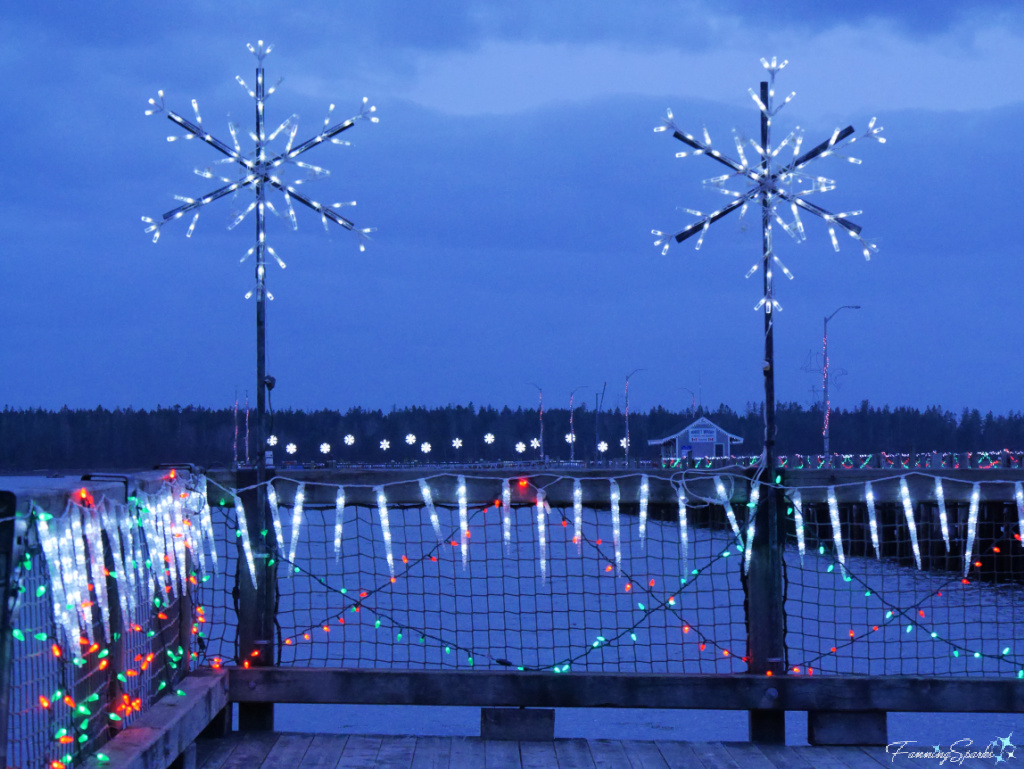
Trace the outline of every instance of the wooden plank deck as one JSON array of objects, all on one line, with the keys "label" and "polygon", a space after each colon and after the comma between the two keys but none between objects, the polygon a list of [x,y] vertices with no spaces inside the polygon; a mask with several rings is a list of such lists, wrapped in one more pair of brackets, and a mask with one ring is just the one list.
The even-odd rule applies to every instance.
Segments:
[{"label": "wooden plank deck", "polygon": [[[346,769],[380,767],[388,769],[791,769],[805,767],[836,769],[878,769],[882,767],[921,767],[923,760],[887,755],[884,748],[852,747],[771,746],[746,743],[639,741],[604,739],[557,739],[552,742],[499,741],[465,737],[436,737],[341,735],[248,732],[234,732],[225,737],[197,742],[196,769]],[[968,759],[957,765],[971,769],[992,766],[992,760]]]}]

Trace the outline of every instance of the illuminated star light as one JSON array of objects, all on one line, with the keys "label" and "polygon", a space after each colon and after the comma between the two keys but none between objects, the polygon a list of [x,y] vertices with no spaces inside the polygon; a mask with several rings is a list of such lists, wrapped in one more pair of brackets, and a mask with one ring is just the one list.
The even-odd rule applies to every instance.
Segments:
[{"label": "illuminated star light", "polygon": [[574,443],[576,440],[576,436],[572,433],[568,433],[565,437],[566,442],[570,444]]},{"label": "illuminated star light", "polygon": [[[800,212],[814,214],[826,224],[834,250],[839,251],[837,227],[859,242],[866,260],[877,247],[860,236],[862,228],[849,219],[861,211],[833,213],[808,200],[808,196],[835,189],[836,181],[806,171],[811,161],[832,155],[860,165],[860,160],[840,153],[860,138],[869,138],[884,143],[885,139],[879,135],[883,129],[875,126],[876,119],[872,117],[863,136],[850,138],[854,133],[852,126],[835,130],[830,138],[801,155],[803,133],[799,126],[777,145],[772,144],[770,132],[771,120],[796,94],[790,93],[779,106],[774,105],[774,76],[788,64],[773,57],[771,61],[760,59],[770,78],[767,102],[751,89],[751,95],[760,110],[767,118],[768,140],[763,148],[752,139],[744,143],[734,131],[733,136],[737,160],[715,149],[706,127],[700,139],[677,128],[671,110],[655,132],[667,132],[690,148],[675,155],[680,158],[690,155],[705,155],[727,167],[731,172],[703,181],[705,186],[728,197],[729,203],[709,214],[686,208],[698,221],[672,234],[652,230],[662,254],[666,254],[673,239],[679,243],[697,235],[696,250],[700,249],[710,225],[738,209],[742,217],[750,203],[764,199],[768,207],[763,223],[765,245],[763,254],[767,291],[755,308],[765,307],[766,313],[782,309],[774,297],[772,270],[777,266],[788,279],[794,277],[774,252],[772,241],[773,224],[777,224],[798,243],[806,239]],[[731,189],[726,184],[737,179],[746,184],[742,190]],[[748,279],[761,265],[760,259],[747,273]],[[792,151],[791,158],[779,154],[788,146]],[[745,150],[752,150],[753,154],[748,158]]]},{"label": "illuminated star light", "polygon": [[[298,227],[293,201],[300,203],[319,215],[326,230],[330,221],[358,235],[360,251],[365,250],[365,241],[374,228],[357,229],[354,223],[338,214],[334,209],[354,205],[355,201],[325,205],[304,195],[297,189],[302,183],[330,175],[328,170],[299,160],[299,156],[326,141],[341,145],[348,143],[337,137],[361,119],[376,123],[380,120],[373,114],[376,108],[364,98],[358,115],[333,125],[329,124],[335,105],[331,104],[323,126],[318,134],[296,145],[299,118],[294,114],[268,135],[264,120],[265,100],[277,87],[265,88],[263,60],[273,47],[260,41],[256,46],[246,45],[258,60],[255,86],[252,91],[240,77],[236,78],[257,105],[256,130],[251,135],[255,143],[254,152],[243,155],[235,124],[228,124],[232,140],[231,146],[212,135],[204,128],[196,99],[191,102],[196,117],[193,121],[165,108],[163,91],[158,91],[158,99],[150,99],[146,115],[165,112],[170,120],[187,132],[182,136],[168,136],[169,141],[198,138],[225,156],[219,163],[228,165],[239,174],[234,179],[214,173],[210,168],[196,169],[196,173],[204,178],[221,180],[225,184],[199,198],[176,197],[184,203],[156,219],[143,216],[142,220],[148,225],[144,231],[153,233],[153,243],[158,241],[163,225],[189,214],[193,215],[185,237],[191,237],[203,206],[247,188],[253,191],[254,199],[246,209],[234,219],[229,229],[235,228],[254,209],[257,213],[257,243],[241,259],[256,253],[256,287],[247,294],[247,298],[256,293],[258,299],[273,297],[265,289],[265,258],[268,253],[284,269],[285,263],[265,241],[265,209],[277,214],[277,210],[266,197],[267,190],[272,187],[282,193],[287,218],[293,229]],[[283,133],[288,141],[281,152],[270,151],[268,145]],[[298,170],[301,177],[289,180],[283,174],[289,166]]]},{"label": "illuminated star light", "polygon": [[629,440],[628,442],[627,438],[624,437],[619,440],[620,448],[621,446],[624,450],[629,444]]},{"label": "illuminated star light", "polygon": [[431,443],[427,442],[423,442],[420,447],[423,454],[429,454],[432,449]]}]

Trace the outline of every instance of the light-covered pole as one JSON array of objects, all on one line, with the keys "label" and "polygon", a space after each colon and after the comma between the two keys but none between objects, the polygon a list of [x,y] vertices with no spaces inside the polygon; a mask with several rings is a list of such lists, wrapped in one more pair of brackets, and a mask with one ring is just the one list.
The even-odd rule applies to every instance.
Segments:
[{"label": "light-covered pole", "polygon": [[824,318],[823,345],[823,391],[824,405],[823,432],[824,454],[826,465],[829,469],[832,465],[830,449],[830,414],[829,381],[828,332],[828,322],[839,312],[843,309],[849,309],[860,310],[860,305],[845,305],[840,307],[832,313]]},{"label": "light-covered pole", "polygon": [[629,382],[631,377],[635,374],[646,369],[639,367],[626,376],[625,385],[625,436],[623,440],[623,446],[625,453],[625,459],[627,468],[629,464],[630,431],[629,430]]},{"label": "light-covered pole", "polygon": [[529,383],[538,390],[539,400],[539,449],[542,462],[544,458],[544,424],[543,417],[544,413],[543,408],[543,392],[541,387],[534,383]]},{"label": "light-covered pole", "polygon": [[579,386],[570,393],[569,412],[570,432],[568,436],[568,441],[570,445],[570,461],[574,461],[575,434],[574,429],[574,394],[580,390],[585,388],[585,386]]}]

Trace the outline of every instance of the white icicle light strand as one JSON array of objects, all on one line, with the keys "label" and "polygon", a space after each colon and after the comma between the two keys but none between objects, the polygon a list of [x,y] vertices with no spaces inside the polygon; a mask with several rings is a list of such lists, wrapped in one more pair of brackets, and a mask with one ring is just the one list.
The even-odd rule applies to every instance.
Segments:
[{"label": "white icicle light strand", "polygon": [[680,532],[680,539],[682,570],[684,577],[689,574],[689,539],[687,515],[687,500],[684,492],[680,489],[677,495],[678,517]]},{"label": "white icicle light strand", "polygon": [[388,508],[387,507],[387,500],[382,486],[378,486],[374,488],[378,506],[378,514],[389,572],[390,578],[395,579],[394,565]]},{"label": "white icicle light strand", "polygon": [[799,491],[794,491],[791,498],[793,505],[798,551],[802,565],[806,550],[805,531],[803,512],[802,509],[802,498]]},{"label": "white icicle light strand", "polygon": [[442,534],[439,519],[433,499],[430,487],[425,479],[419,479],[419,486],[423,500],[427,510],[429,518],[435,534],[436,539],[440,542]]},{"label": "white icicle light strand", "polygon": [[1022,546],[1024,546],[1024,488],[1021,481],[1015,483],[1015,497],[1018,515],[1018,533]]},{"label": "white icicle light strand", "polygon": [[641,549],[644,549],[646,537],[648,514],[649,492],[649,480],[647,475],[642,475],[640,483],[639,514],[639,521],[638,526]]},{"label": "white icicle light strand", "polygon": [[280,517],[279,502],[273,482],[269,482],[267,486],[267,498],[270,509],[275,536],[277,549],[279,553],[284,553],[285,542],[282,525]]},{"label": "white icicle light strand", "polygon": [[502,510],[502,536],[506,554],[510,553],[511,547],[511,504],[510,506],[511,494],[509,479],[502,480],[502,494],[501,498]]},{"label": "white icicle light strand", "polygon": [[974,483],[972,489],[970,500],[967,533],[967,539],[965,547],[964,564],[964,568],[963,572],[965,579],[972,564],[974,544],[976,538],[978,517],[980,502],[980,487],[978,483]]},{"label": "white icicle light strand", "polygon": [[468,526],[468,507],[466,483],[465,478],[460,475],[457,480],[457,495],[459,511],[460,539],[460,546],[463,569],[467,566],[468,558],[469,531]]},{"label": "white icicle light strand", "polygon": [[300,483],[296,490],[293,505],[292,525],[288,561],[294,565],[296,557],[299,538],[303,521],[305,494],[305,483]]},{"label": "white icicle light strand", "polygon": [[941,478],[935,477],[935,492],[939,510],[940,526],[942,536],[944,541],[946,552],[949,553],[950,549],[950,541],[948,525],[948,520],[943,487]]},{"label": "white icicle light strand", "polygon": [[546,521],[546,507],[545,492],[540,488],[537,493],[536,510],[537,536],[539,555],[539,567],[542,583],[546,582],[547,572],[547,544]]},{"label": "white icicle light strand", "polygon": [[900,494],[906,520],[910,536],[917,569],[920,570],[922,566],[921,557],[914,514],[908,486],[905,477],[900,478]]},{"label": "white icicle light strand", "polygon": [[256,568],[249,535],[246,516],[243,504],[240,498],[237,494],[232,494],[236,513],[236,523],[242,544],[245,557],[253,588],[257,588]]},{"label": "white icicle light strand", "polygon": [[753,481],[751,486],[750,499],[748,505],[748,521],[746,542],[744,550],[744,574],[748,574],[750,566],[752,554],[752,547],[756,531],[756,516],[759,503],[760,485],[757,481]]},{"label": "white icicle light strand", "polygon": [[840,564],[842,573],[845,578],[846,572],[846,563],[843,545],[837,500],[835,494],[835,487],[829,486],[827,492],[827,496],[831,526],[833,533],[833,542],[837,558]]},{"label": "white icicle light strand", "polygon": [[737,540],[742,541],[740,529],[726,489],[722,481],[720,476],[714,476],[714,481],[719,500],[726,514],[729,523]]},{"label": "white icicle light strand", "polygon": [[574,531],[573,540],[577,547],[577,553],[582,555],[582,491],[580,479],[574,479],[573,494],[573,509]]},{"label": "white icicle light strand", "polygon": [[334,549],[336,562],[340,561],[342,547],[343,529],[343,519],[346,502],[345,492],[343,486],[339,486],[336,496],[334,538]]},{"label": "white icicle light strand", "polygon": [[620,493],[618,485],[615,480],[610,480],[610,495],[611,513],[613,529],[613,535],[614,553],[616,565],[616,575],[621,577],[621,562],[622,558],[621,551],[620,506]]},{"label": "white icicle light strand", "polygon": [[876,555],[876,560],[880,560],[881,556],[878,525],[877,520],[875,504],[875,499],[871,482],[865,483],[865,499],[868,512],[870,533],[874,550]]}]

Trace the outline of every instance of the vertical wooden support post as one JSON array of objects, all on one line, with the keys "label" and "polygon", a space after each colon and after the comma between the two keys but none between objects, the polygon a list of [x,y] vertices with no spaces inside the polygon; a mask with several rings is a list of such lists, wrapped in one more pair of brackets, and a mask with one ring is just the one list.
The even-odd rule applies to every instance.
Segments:
[{"label": "vertical wooden support post", "polygon": [[12,616],[12,607],[18,587],[12,584],[15,564],[23,556],[26,524],[24,519],[15,518],[16,496],[9,492],[0,492],[0,577],[4,580],[0,586],[0,766],[8,767],[7,758],[9,695],[13,647],[11,630]]},{"label": "vertical wooden support post", "polygon": [[[248,533],[255,563],[256,587],[253,586],[245,556],[240,551],[238,559],[238,611],[237,664],[253,667],[274,665],[274,648],[276,593],[276,566],[267,566],[271,556],[269,545],[273,530],[266,501],[266,488],[262,485],[256,485],[257,472],[250,470],[237,472],[237,488],[249,489],[240,494],[246,513]],[[238,706],[238,722],[240,731],[273,731],[274,703],[245,703]]]},{"label": "vertical wooden support post", "polygon": [[[784,546],[784,519],[778,515],[780,493],[773,487],[765,494],[756,514],[756,526],[746,592],[747,607],[749,672],[756,675],[784,675],[786,670],[783,625],[782,550]],[[768,482],[775,485],[775,405],[773,329],[774,317],[769,280],[771,254],[770,225],[771,209],[766,193],[762,193],[763,264],[764,288],[768,304],[764,315],[765,335],[764,377],[765,385],[765,470]],[[749,712],[749,738],[752,742],[785,743],[785,711],[753,710]],[[761,147],[769,147],[769,117],[762,111],[761,120]],[[763,104],[770,104],[769,83],[760,82],[760,97]]]}]

